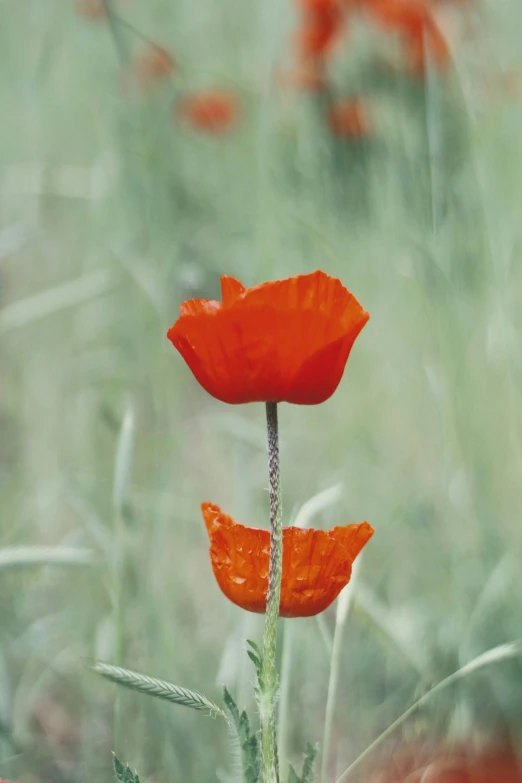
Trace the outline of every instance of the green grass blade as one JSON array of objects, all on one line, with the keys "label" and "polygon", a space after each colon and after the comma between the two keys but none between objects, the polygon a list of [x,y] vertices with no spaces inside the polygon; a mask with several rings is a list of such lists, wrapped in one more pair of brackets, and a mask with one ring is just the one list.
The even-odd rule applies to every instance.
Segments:
[{"label": "green grass blade", "polygon": [[23,546],[17,547],[13,546],[0,550],[0,570],[4,569],[37,566],[73,566],[94,565],[96,556],[92,550],[81,548],[58,547],[32,546]]},{"label": "green grass blade", "polygon": [[123,514],[127,502],[128,494],[128,490],[133,459],[134,447],[135,419],[133,406],[130,402],[126,408],[120,429],[118,440],[114,471],[113,488],[113,504],[114,508],[117,513]]},{"label": "green grass blade", "polygon": [[326,783],[330,748],[339,678],[342,649],[342,637],[344,629],[352,604],[362,559],[361,556],[354,562],[351,580],[341,592],[337,601],[336,618],[331,658],[324,727],[320,779],[322,783]]},{"label": "green grass blade", "polygon": [[213,714],[221,716],[228,722],[225,714],[217,705],[202,694],[174,684],[123,668],[99,662],[95,662],[87,666],[91,671],[121,686],[183,706],[202,711],[209,711]]},{"label": "green grass blade", "polygon": [[13,303],[0,310],[0,332],[7,332],[28,325],[45,317],[75,306],[102,295],[110,290],[114,284],[109,272],[102,270],[84,276]]}]

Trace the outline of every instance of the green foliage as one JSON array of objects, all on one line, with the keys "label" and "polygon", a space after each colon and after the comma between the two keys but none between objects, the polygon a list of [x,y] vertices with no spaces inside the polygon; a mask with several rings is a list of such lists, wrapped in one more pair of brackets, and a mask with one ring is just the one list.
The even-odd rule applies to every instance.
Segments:
[{"label": "green foliage", "polygon": [[197,710],[206,711],[219,715],[226,719],[225,714],[217,705],[202,694],[162,680],[157,679],[129,670],[100,662],[96,662],[87,667],[93,672],[121,686],[171,702]]},{"label": "green foliage", "polygon": [[312,783],[315,779],[314,768],[314,764],[318,751],[318,745],[313,746],[307,742],[301,777],[301,783]]},{"label": "green foliage", "polygon": [[251,649],[247,649],[247,654],[254,664],[256,671],[259,692],[264,692],[264,686],[262,676],[262,654],[261,650],[257,644],[251,640],[247,640],[247,644],[249,645]]},{"label": "green foliage", "polygon": [[304,757],[302,771],[300,777],[296,772],[294,767],[290,763],[289,770],[288,783],[314,783],[315,779],[314,765],[318,750],[318,745],[313,746],[307,742]]},{"label": "green foliage", "polygon": [[225,709],[236,731],[240,743],[242,768],[243,779],[243,783],[258,783],[260,774],[260,758],[259,747],[256,735],[251,732],[249,720],[246,711],[239,712],[236,703],[225,686],[224,695]]},{"label": "green foliage", "polygon": [[123,765],[114,753],[113,755],[113,768],[116,779],[122,783],[140,783],[139,777],[137,773],[132,771],[128,765]]},{"label": "green foliage", "polygon": [[296,772],[294,767],[290,763],[289,768],[289,770],[288,783],[300,783],[301,779]]}]

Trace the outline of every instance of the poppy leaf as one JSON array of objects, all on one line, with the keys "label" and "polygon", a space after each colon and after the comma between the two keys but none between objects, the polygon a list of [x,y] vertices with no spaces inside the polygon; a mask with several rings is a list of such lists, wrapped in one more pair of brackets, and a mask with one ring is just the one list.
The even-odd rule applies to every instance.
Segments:
[{"label": "poppy leaf", "polygon": [[252,651],[251,650],[247,650],[247,654],[251,660],[252,660],[255,665],[257,670],[261,665],[261,661],[259,657]]},{"label": "poppy leaf", "polygon": [[261,684],[261,672],[262,664],[260,660],[255,654],[250,651],[247,651],[247,654],[249,657],[253,662],[255,666],[258,679],[258,680]]},{"label": "poppy leaf", "polygon": [[289,770],[288,783],[301,783],[301,780],[296,772],[294,767],[290,764],[289,766]]},{"label": "poppy leaf", "polygon": [[235,702],[231,695],[226,687],[224,687],[224,692],[223,696],[226,710],[234,726],[238,729],[240,716],[239,715],[239,711]]},{"label": "poppy leaf", "polygon": [[117,757],[117,756],[113,754],[113,769],[116,779],[122,783],[140,783],[138,775],[136,772],[133,773],[130,767],[121,763]]},{"label": "poppy leaf", "polygon": [[314,767],[315,759],[318,752],[318,745],[312,746],[311,743],[307,743],[305,753],[301,778],[301,783],[314,783],[315,778]]},{"label": "poppy leaf", "polygon": [[262,657],[262,653],[260,648],[254,641],[247,639],[247,645],[251,647],[253,651],[257,656],[260,660]]},{"label": "poppy leaf", "polygon": [[253,649],[249,650],[247,648],[247,654],[254,664],[256,671],[257,679],[260,693],[264,692],[264,688],[262,676],[262,654],[260,649],[258,645],[251,640],[247,640],[247,644]]},{"label": "poppy leaf", "polygon": [[260,762],[258,742],[256,735],[251,733],[250,725],[246,710],[240,713],[236,703],[226,687],[224,689],[224,697],[225,709],[236,732],[239,740],[241,752],[241,760],[244,783],[258,783],[260,774]]}]

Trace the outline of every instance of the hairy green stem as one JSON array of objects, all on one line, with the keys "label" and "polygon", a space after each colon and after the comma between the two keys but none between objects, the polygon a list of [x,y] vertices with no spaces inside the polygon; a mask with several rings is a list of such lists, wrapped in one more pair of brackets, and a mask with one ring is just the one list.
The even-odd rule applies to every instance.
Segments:
[{"label": "hairy green stem", "polygon": [[277,407],[277,403],[267,402],[266,409],[268,436],[268,453],[270,504],[270,554],[268,588],[263,638],[262,684],[260,698],[261,740],[263,779],[264,783],[279,783],[279,776],[276,737],[276,697],[278,682],[276,663],[276,641],[280,599],[282,568],[282,514]]}]

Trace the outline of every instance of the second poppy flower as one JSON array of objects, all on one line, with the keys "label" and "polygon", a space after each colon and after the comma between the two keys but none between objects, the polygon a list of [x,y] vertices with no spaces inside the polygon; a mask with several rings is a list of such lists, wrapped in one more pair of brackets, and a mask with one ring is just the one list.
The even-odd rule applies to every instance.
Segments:
[{"label": "second poppy flower", "polygon": [[[325,610],[335,599],[350,580],[353,561],[375,532],[367,522],[331,528],[327,531],[294,527],[283,527],[283,563],[279,614],[283,617],[302,617],[315,615]],[[246,527],[236,522],[213,503],[203,503],[201,509],[210,540],[210,552],[213,571],[219,586],[228,599],[245,610],[258,613],[265,613],[268,583],[270,548],[270,534],[268,530]]]}]

